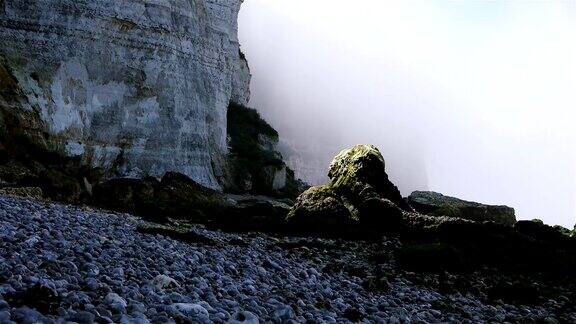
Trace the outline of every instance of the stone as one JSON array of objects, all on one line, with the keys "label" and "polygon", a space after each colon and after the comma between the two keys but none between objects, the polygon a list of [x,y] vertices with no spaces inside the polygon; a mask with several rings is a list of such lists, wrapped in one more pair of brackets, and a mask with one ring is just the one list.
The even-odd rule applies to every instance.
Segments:
[{"label": "stone", "polygon": [[124,313],[127,306],[127,303],[125,299],[121,297],[117,294],[112,292],[107,294],[105,298],[105,302],[109,305],[111,309],[118,313]]},{"label": "stone", "polygon": [[467,265],[461,252],[449,245],[441,243],[430,243],[426,244],[408,244],[404,246],[396,252],[396,259],[400,267],[414,271],[422,271],[441,272],[447,270],[452,271],[463,270]]},{"label": "stone", "polygon": [[62,298],[54,287],[47,284],[39,283],[22,291],[15,292],[8,294],[6,300],[11,307],[17,307],[24,306],[31,307],[40,312],[46,314],[55,314],[61,302]]},{"label": "stone", "polygon": [[234,314],[231,319],[226,323],[229,324],[259,324],[260,322],[257,316],[252,313],[248,311],[242,311]]},{"label": "stone", "polygon": [[225,196],[218,192],[202,185],[196,182],[184,174],[173,172],[167,172],[163,177],[157,190],[154,197],[155,210],[173,217],[186,218],[200,222],[209,220],[213,217],[222,214],[228,206]]},{"label": "stone", "polygon": [[151,0],[120,3],[113,0],[106,0],[87,4],[71,0],[7,0],[1,2],[0,19],[0,80],[0,112],[15,112],[20,136],[40,146],[68,157],[77,158],[87,165],[105,169],[115,176],[126,177],[162,176],[166,171],[176,171],[185,174],[204,186],[220,190],[218,178],[223,172],[226,153],[226,112],[230,101],[248,104],[250,73],[245,57],[239,50],[237,18],[242,0],[219,1]]},{"label": "stone", "polygon": [[206,317],[210,316],[206,308],[202,307],[201,305],[189,303],[177,303],[172,305],[173,308],[180,313],[188,318]]},{"label": "stone", "polygon": [[238,231],[275,231],[282,230],[286,224],[285,220],[294,202],[288,199],[278,199],[266,196],[252,195],[234,195],[228,194],[227,198],[231,205],[227,213],[227,217],[221,217],[217,223],[218,227]]},{"label": "stone", "polygon": [[295,313],[292,307],[288,305],[279,304],[276,308],[274,312],[274,318],[277,319],[282,322],[295,318]]},{"label": "stone", "polygon": [[161,290],[180,287],[179,283],[174,279],[166,275],[158,275],[153,279],[153,283],[155,287]]},{"label": "stone", "polygon": [[46,322],[46,318],[38,311],[34,309],[31,309],[27,307],[21,307],[13,310],[11,319],[19,323],[42,323]]},{"label": "stone", "polygon": [[352,213],[346,206],[344,202],[329,186],[318,186],[309,189],[299,196],[287,217],[287,221],[291,224],[301,229],[314,231],[315,230],[331,229],[357,225],[359,220],[357,213]]},{"label": "stone", "polygon": [[445,196],[439,193],[422,191],[415,191],[407,199],[408,203],[417,211],[423,214],[434,216],[443,216],[456,217],[473,221],[482,222],[492,222],[504,225],[511,226],[516,223],[515,213],[514,209],[506,206],[496,206],[467,201],[452,197]]},{"label": "stone", "polygon": [[143,179],[125,178],[119,178],[110,180],[96,185],[93,189],[92,202],[96,205],[109,209],[121,212],[126,212],[142,215],[146,215],[156,212],[154,206],[156,202],[155,197],[155,193],[156,189],[159,185],[159,181],[154,178],[148,177]]},{"label": "stone", "polygon": [[85,311],[80,311],[72,315],[67,318],[67,321],[78,323],[94,323],[95,321],[95,315],[89,312]]},{"label": "stone", "polygon": [[287,218],[288,222],[300,228],[310,230],[334,229],[347,230],[357,227],[361,227],[365,230],[376,231],[390,230],[399,226],[403,214],[403,210],[410,211],[410,207],[404,202],[397,187],[390,182],[386,173],[384,159],[376,147],[369,145],[358,145],[341,152],[335,157],[330,166],[329,176],[330,180],[328,184],[311,188],[299,196]]},{"label": "stone", "polygon": [[3,188],[0,188],[0,195],[7,195],[20,197],[25,198],[38,199],[42,199],[43,197],[43,192],[41,188],[35,187],[7,187]]},{"label": "stone", "polygon": [[560,226],[552,226],[544,224],[541,220],[534,220],[528,221],[522,220],[517,222],[514,226],[514,228],[523,234],[529,236],[538,240],[550,242],[555,243],[563,243],[568,241],[573,241],[572,235],[569,230]]},{"label": "stone", "polygon": [[132,213],[151,218],[156,221],[166,222],[167,214],[174,218],[184,218],[198,222],[205,222],[224,212],[228,206],[225,196],[215,190],[205,187],[183,174],[172,172],[167,172],[160,181],[150,177],[139,179],[132,178],[112,179],[94,187],[93,203],[99,206],[113,210]]},{"label": "stone", "polygon": [[357,145],[349,149],[341,151],[333,160],[330,166],[328,175],[331,187],[340,194],[355,199],[365,200],[370,199],[375,196],[389,200],[396,205],[408,211],[412,211],[404,201],[397,187],[390,181],[385,171],[385,161],[379,150],[374,145]]}]

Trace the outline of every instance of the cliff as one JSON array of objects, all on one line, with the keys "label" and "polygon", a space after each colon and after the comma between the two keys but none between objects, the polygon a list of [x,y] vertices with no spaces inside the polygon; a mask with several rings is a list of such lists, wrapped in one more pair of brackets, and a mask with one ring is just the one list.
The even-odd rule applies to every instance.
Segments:
[{"label": "cliff", "polygon": [[167,171],[177,171],[210,188],[221,189],[219,181],[225,174],[227,108],[231,101],[244,105],[248,103],[250,76],[248,65],[239,49],[237,34],[237,17],[242,0],[150,0],[128,1],[106,0],[83,1],[71,0],[5,0],[0,2],[0,125],[5,136],[18,136],[43,149],[78,159],[85,165],[106,170],[110,177],[126,177],[161,176]]}]

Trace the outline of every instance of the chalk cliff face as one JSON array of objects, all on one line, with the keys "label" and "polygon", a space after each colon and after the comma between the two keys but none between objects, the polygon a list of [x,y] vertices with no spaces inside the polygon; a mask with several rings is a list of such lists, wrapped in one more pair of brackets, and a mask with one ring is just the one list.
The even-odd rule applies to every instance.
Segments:
[{"label": "chalk cliff face", "polygon": [[20,131],[37,144],[64,154],[81,158],[84,163],[112,171],[114,176],[161,176],[167,171],[182,172],[201,184],[220,189],[219,178],[223,176],[226,148],[226,112],[230,101],[246,105],[249,98],[250,74],[247,63],[239,49],[237,34],[237,17],[242,0],[2,0],[0,4],[0,82],[3,89],[0,93],[0,114],[9,115],[12,122],[21,124]]}]

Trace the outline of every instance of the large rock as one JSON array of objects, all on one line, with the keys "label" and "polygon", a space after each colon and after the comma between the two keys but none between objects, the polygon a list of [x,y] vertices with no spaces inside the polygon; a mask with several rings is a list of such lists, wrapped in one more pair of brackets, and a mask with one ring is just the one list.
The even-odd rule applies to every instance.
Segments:
[{"label": "large rock", "polygon": [[354,201],[361,200],[369,200],[376,196],[376,197],[388,199],[398,206],[408,211],[412,209],[405,203],[398,188],[390,181],[385,171],[385,162],[383,157],[379,150],[373,145],[357,145],[350,149],[344,150],[337,155],[331,163],[328,175],[330,179],[330,185],[336,191]]},{"label": "large rock", "polygon": [[156,221],[165,221],[169,218],[181,218],[196,222],[207,222],[224,214],[229,205],[224,195],[214,190],[202,186],[183,174],[167,172],[160,181],[150,177],[139,179],[125,178],[113,179],[98,185],[94,189],[92,201],[96,205],[116,211],[132,213],[143,216]]},{"label": "large rock", "polygon": [[294,202],[289,199],[276,199],[272,197],[252,195],[227,195],[227,200],[230,205],[226,212],[220,217],[210,224],[212,227],[226,230],[239,232],[250,231],[277,232],[286,230],[286,218]]},{"label": "large rock", "polygon": [[504,225],[511,226],[516,223],[515,213],[514,209],[506,206],[495,206],[462,200],[457,198],[445,196],[439,193],[422,191],[415,191],[407,199],[408,203],[417,211],[420,213],[433,216],[443,216],[456,217],[473,221],[480,222],[488,221]]},{"label": "large rock", "polygon": [[376,147],[369,145],[359,145],[343,151],[335,157],[330,167],[329,176],[331,182],[323,186],[313,187],[299,196],[287,219],[292,225],[297,226],[304,230],[322,230],[327,228],[343,230],[347,230],[355,226],[370,230],[381,231],[397,227],[401,221],[403,210],[410,211],[409,206],[402,200],[399,190],[390,182],[386,173],[384,159]]},{"label": "large rock", "polygon": [[312,187],[299,196],[295,204],[288,215],[288,221],[299,226],[303,229],[312,231],[330,229],[344,228],[348,226],[353,226],[359,223],[358,213],[353,210],[353,206],[347,204],[329,185],[323,186]]},{"label": "large rock", "polygon": [[219,179],[223,174],[226,152],[226,112],[230,101],[248,104],[250,73],[244,57],[240,52],[237,35],[237,17],[242,0],[215,1],[211,0],[153,0],[131,1],[104,0],[92,1],[62,0],[5,0],[0,3],[0,134],[10,128],[21,137],[44,149],[80,159],[82,164],[106,169],[111,177],[128,177],[161,176],[167,171],[177,171],[210,188],[220,189]]}]

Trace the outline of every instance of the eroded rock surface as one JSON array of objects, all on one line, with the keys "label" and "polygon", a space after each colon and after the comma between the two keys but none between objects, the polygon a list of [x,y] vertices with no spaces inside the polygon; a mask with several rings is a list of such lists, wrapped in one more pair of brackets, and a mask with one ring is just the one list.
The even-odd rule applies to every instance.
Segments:
[{"label": "eroded rock surface", "polygon": [[513,208],[506,206],[499,206],[487,205],[479,203],[466,201],[457,198],[445,196],[439,193],[434,192],[416,191],[411,194],[407,199],[408,203],[417,211],[423,214],[435,216],[443,216],[456,217],[481,222],[486,221],[511,226],[516,223],[515,212]]},{"label": "eroded rock surface", "polygon": [[81,159],[83,164],[114,171],[113,176],[143,177],[148,175],[160,177],[167,171],[176,171],[187,175],[204,186],[219,189],[218,177],[222,176],[226,151],[226,111],[230,101],[246,104],[248,100],[250,75],[247,63],[240,51],[237,36],[237,17],[242,0],[217,1],[213,0],[138,1],[6,0],[0,3],[0,125],[5,129],[10,125],[17,125],[16,134],[43,148]]},{"label": "eroded rock surface", "polygon": [[228,162],[229,169],[225,189],[233,193],[242,193],[296,198],[303,190],[306,185],[295,177],[294,171],[288,168],[278,147],[279,141],[278,132],[262,118],[256,110],[232,102],[228,110],[228,132],[230,152]]},{"label": "eroded rock surface", "polygon": [[383,157],[377,148],[371,145],[357,145],[338,154],[331,163],[329,174],[330,182],[323,186],[313,187],[299,196],[288,217],[288,221],[293,224],[304,227],[309,226],[309,230],[317,230],[327,226],[331,228],[338,228],[345,230],[358,226],[377,231],[384,231],[399,225],[402,215],[402,210],[411,211],[410,207],[403,201],[399,191],[389,180],[385,170],[385,163]]}]

